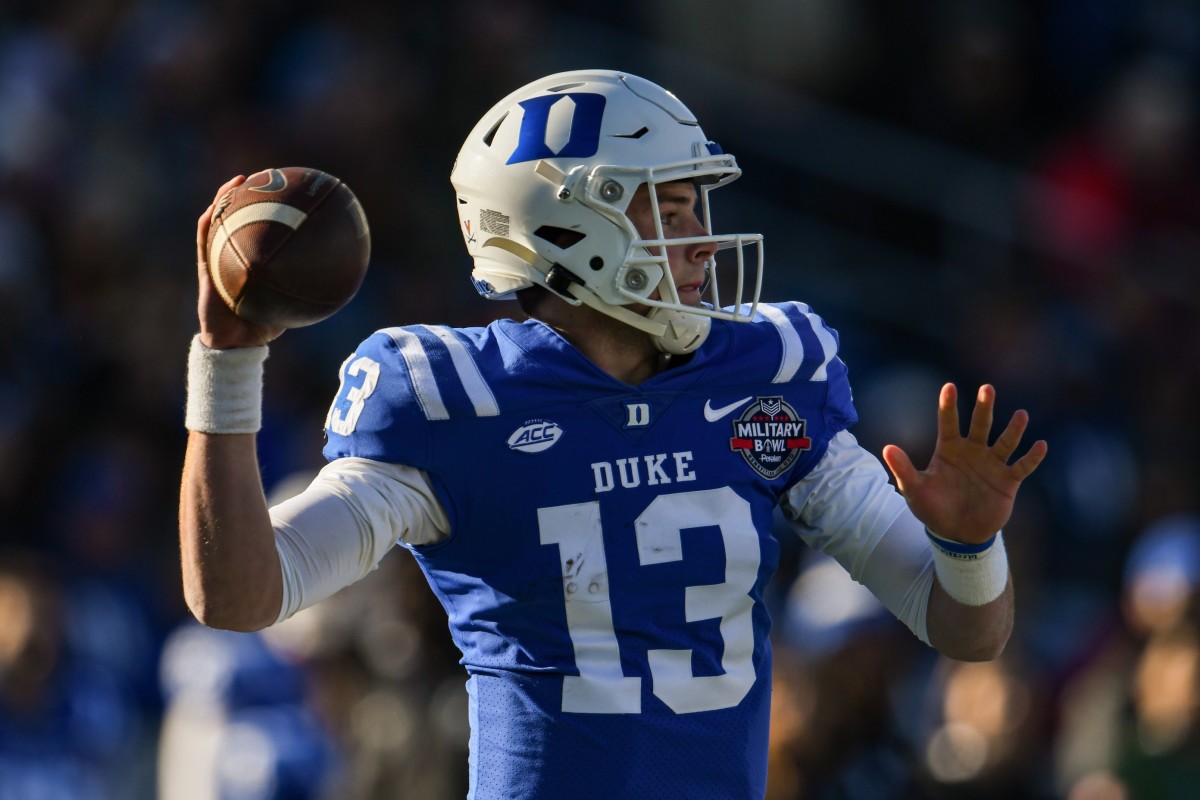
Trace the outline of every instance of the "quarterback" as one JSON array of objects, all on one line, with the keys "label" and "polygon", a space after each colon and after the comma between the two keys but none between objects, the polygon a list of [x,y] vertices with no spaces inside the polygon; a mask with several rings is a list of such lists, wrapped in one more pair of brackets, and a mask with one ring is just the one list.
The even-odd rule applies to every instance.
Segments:
[{"label": "quarterback", "polygon": [[887,446],[880,460],[860,447],[850,431],[857,418],[836,331],[803,302],[761,302],[762,236],[715,231],[709,196],[741,174],[736,160],[708,139],[687,107],[663,87],[625,72],[590,70],[552,75],[518,89],[487,112],[467,137],[452,171],[461,233],[474,262],[473,285],[486,299],[517,299],[527,318],[471,328],[408,324],[373,332],[346,358],[326,420],[325,468],[306,491],[270,509],[264,499],[255,453],[267,343],[282,332],[253,325],[231,313],[213,290],[203,258],[212,207],[199,218],[199,330],[189,355],[188,446],[182,477],[180,525],[185,597],[198,620],[215,627],[252,631],[274,624],[363,577],[397,544],[412,553],[444,607],[469,680],[471,798],[754,798],[765,792],[772,658],[763,590],[776,568],[780,548],[770,529],[778,507],[804,542],[834,557],[922,640],[953,659],[986,660],[1000,654],[1011,632],[1014,602],[1002,534],[1020,485],[1046,456],[1042,440],[1016,456],[1029,416],[1020,410],[992,440],[994,389],[980,386],[964,433],[953,383],[937,397],[938,435],[932,462],[920,471],[900,448]]}]

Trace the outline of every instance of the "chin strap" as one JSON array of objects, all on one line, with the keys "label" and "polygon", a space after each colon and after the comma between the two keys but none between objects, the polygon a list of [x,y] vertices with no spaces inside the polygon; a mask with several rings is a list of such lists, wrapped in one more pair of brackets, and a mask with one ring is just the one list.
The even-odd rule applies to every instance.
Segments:
[{"label": "chin strap", "polygon": [[663,322],[655,322],[622,306],[616,306],[605,303],[580,283],[573,283],[567,289],[568,293],[582,303],[606,315],[645,332],[656,338],[668,334],[667,325]]},{"label": "chin strap", "polygon": [[[693,313],[677,308],[653,307],[647,317],[654,322],[662,323],[667,331],[663,334],[653,337],[653,341],[659,351],[672,355],[682,355],[692,352],[698,348],[708,336],[711,326],[711,318],[705,315]],[[659,285],[660,296],[679,306],[680,302],[676,286],[669,270],[664,269]]]},{"label": "chin strap", "polygon": [[680,355],[690,353],[698,349],[708,336],[712,321],[710,317],[674,309],[654,308],[649,315],[650,319],[664,324],[666,331],[665,335],[651,337],[659,351],[673,355]]},{"label": "chin strap", "polygon": [[656,347],[662,352],[674,355],[680,355],[692,352],[698,348],[706,338],[711,327],[711,319],[703,315],[690,313],[675,309],[655,308],[646,316],[640,315],[623,306],[611,305],[603,302],[581,284],[573,283],[567,287],[568,293],[582,303],[608,316],[649,334]]}]

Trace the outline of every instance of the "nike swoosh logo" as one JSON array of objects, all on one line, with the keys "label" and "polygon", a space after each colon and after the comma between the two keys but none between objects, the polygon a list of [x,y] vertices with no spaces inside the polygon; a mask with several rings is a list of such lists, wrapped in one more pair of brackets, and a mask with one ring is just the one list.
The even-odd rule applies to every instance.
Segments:
[{"label": "nike swoosh logo", "polygon": [[751,395],[727,405],[715,409],[711,407],[711,400],[706,401],[703,411],[705,419],[709,422],[714,422],[718,421],[732,412],[752,399]]},{"label": "nike swoosh logo", "polygon": [[287,180],[280,170],[272,168],[268,172],[268,183],[257,187],[247,187],[249,191],[264,192],[275,192],[283,190],[287,185]]}]

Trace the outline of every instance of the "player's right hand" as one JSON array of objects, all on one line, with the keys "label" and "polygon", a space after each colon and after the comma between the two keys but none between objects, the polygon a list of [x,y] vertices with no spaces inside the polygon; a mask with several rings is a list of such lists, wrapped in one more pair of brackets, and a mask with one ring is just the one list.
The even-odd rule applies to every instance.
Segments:
[{"label": "player's right hand", "polygon": [[284,328],[270,328],[253,323],[238,316],[227,305],[214,285],[209,272],[207,247],[208,237],[216,204],[223,195],[246,180],[245,175],[238,175],[223,184],[218,190],[212,202],[198,219],[197,228],[198,314],[201,340],[204,345],[213,349],[228,349],[263,345],[276,338],[283,332]]}]

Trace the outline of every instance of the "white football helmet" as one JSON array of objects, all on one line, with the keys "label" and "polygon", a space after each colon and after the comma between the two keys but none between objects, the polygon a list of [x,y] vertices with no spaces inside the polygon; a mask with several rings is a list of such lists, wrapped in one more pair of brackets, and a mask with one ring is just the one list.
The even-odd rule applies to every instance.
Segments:
[{"label": "white football helmet", "polygon": [[[688,353],[701,346],[713,318],[744,321],[753,316],[762,285],[762,234],[713,235],[708,192],[741,176],[736,160],[707,139],[691,112],[673,94],[645,79],[611,70],[585,70],[554,74],[520,88],[494,106],[475,126],[461,149],[452,172],[463,236],[474,262],[473,281],[480,294],[489,299],[507,299],[523,288],[540,284],[572,304],[584,304],[646,332],[665,353]],[[649,192],[658,231],[654,239],[642,239],[624,213],[638,186],[693,179],[697,189],[706,236],[668,239],[663,234],[654,191]],[[731,306],[723,310],[718,293],[714,258],[707,263],[709,301],[698,307],[680,303],[664,246],[706,243],[736,253],[736,294]],[[746,278],[746,252],[757,260],[751,280]],[[632,303],[651,307],[645,317],[625,307]]]}]

